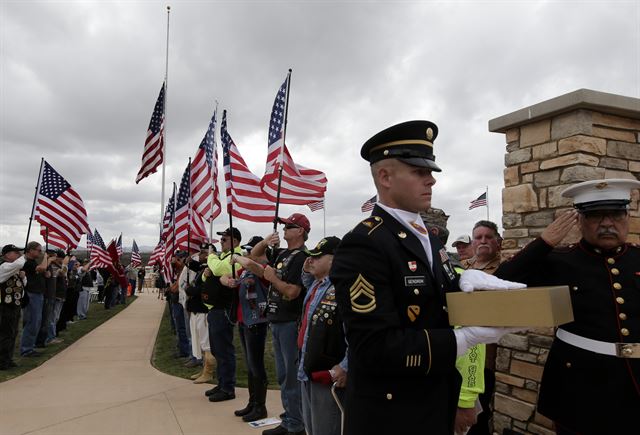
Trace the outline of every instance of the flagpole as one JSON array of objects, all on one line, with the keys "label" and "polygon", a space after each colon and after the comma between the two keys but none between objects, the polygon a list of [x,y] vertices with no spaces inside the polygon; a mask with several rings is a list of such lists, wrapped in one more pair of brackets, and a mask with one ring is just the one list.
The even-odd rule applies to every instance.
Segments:
[{"label": "flagpole", "polygon": [[164,95],[163,112],[163,125],[164,123],[163,133],[164,137],[162,142],[163,144],[162,178],[161,198],[160,219],[160,227],[162,232],[162,223],[164,215],[165,180],[167,154],[166,139],[167,136],[166,131],[166,109],[168,85],[168,74],[169,42],[169,28],[170,6],[167,6],[167,19],[166,42],[165,71]]},{"label": "flagpole", "polygon": [[489,208],[489,203],[488,188],[488,184],[486,187],[486,205],[487,217],[487,221],[491,220],[490,219]]},{"label": "flagpole", "polygon": [[172,230],[173,235],[172,240],[172,249],[171,254],[174,255],[175,253],[175,205],[177,201],[175,199],[176,188],[176,184],[177,183],[173,182],[173,189],[174,207],[173,207],[171,220]]},{"label": "flagpole", "polygon": [[326,237],[326,202],[327,201],[323,200],[323,237]]},{"label": "flagpole", "polygon": [[273,226],[274,234],[277,230],[277,226],[279,213],[279,207],[281,186],[283,166],[285,141],[286,137],[286,131],[288,119],[288,113],[289,95],[290,89],[292,68],[288,69],[287,84],[285,99],[285,111],[284,115],[283,128],[282,143],[279,161],[279,166],[278,170],[279,172],[277,190],[275,209],[274,225]]},{"label": "flagpole", "polygon": [[[216,180],[212,178],[212,186],[211,193],[212,197],[211,206],[210,234],[210,239],[213,240],[214,230],[214,220],[213,216],[215,204],[215,184]],[[216,104],[214,115],[214,119],[217,121],[218,102],[219,101],[215,100]],[[215,140],[215,127],[213,132],[214,138],[214,146],[216,145]],[[217,147],[215,147],[214,150],[216,154],[216,164],[217,162]],[[216,168],[212,168],[212,175],[217,169],[217,165]]]},{"label": "flagpole", "polygon": [[34,197],[32,207],[31,216],[30,214],[28,229],[25,244],[25,250],[29,240],[30,231],[34,213],[35,209],[35,206],[40,186],[41,179],[44,161],[44,160],[43,156],[41,159],[41,163],[37,182],[35,189]]},{"label": "flagpole", "polygon": [[[234,252],[233,241],[233,218],[232,220],[233,212],[233,177],[231,160],[230,155],[230,150],[227,146],[226,150],[223,146],[223,153],[227,152],[227,156],[229,160],[229,181],[231,198],[227,198],[228,207],[229,223],[229,227],[231,234],[228,236],[231,237],[230,244],[231,242],[231,258]],[[236,278],[236,274],[235,265],[232,264],[232,276],[234,280]],[[226,121],[226,109],[223,112],[223,120]],[[275,221],[274,224],[275,227]]]}]

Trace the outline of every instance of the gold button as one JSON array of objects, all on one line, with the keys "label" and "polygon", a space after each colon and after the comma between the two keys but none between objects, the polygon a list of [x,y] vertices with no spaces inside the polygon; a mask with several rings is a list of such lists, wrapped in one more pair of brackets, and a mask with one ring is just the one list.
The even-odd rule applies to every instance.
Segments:
[{"label": "gold button", "polygon": [[389,153],[388,149],[387,151],[386,149],[383,153],[384,156],[387,156]]},{"label": "gold button", "polygon": [[617,297],[616,300],[617,303],[620,304],[624,304],[625,301],[624,300],[622,297]]},{"label": "gold button", "polygon": [[630,333],[628,329],[626,328],[622,328],[620,331],[623,336],[628,336]]},{"label": "gold button", "polygon": [[578,287],[577,286],[573,286],[572,289],[573,291],[577,291],[578,289]]},{"label": "gold button", "polygon": [[615,262],[616,261],[612,258],[608,258],[607,260],[608,264],[614,264]]},{"label": "gold button", "polygon": [[622,285],[621,284],[616,282],[617,283],[613,283],[613,288],[617,290],[618,290],[622,289]]},{"label": "gold button", "polygon": [[420,293],[418,289],[416,289],[418,288],[414,289],[414,293],[415,295],[419,295],[419,293]]},{"label": "gold button", "polygon": [[572,366],[573,365],[569,362],[567,362],[566,365],[567,368],[571,368]]},{"label": "gold button", "polygon": [[621,312],[620,314],[619,312],[619,317],[621,320],[625,320],[627,319],[627,315],[626,314]]},{"label": "gold button", "polygon": [[391,393],[387,393],[386,396],[387,400],[392,400],[393,397]]},{"label": "gold button", "polygon": [[620,272],[619,271],[617,268],[612,268],[611,271],[612,274],[615,275],[619,275]]}]

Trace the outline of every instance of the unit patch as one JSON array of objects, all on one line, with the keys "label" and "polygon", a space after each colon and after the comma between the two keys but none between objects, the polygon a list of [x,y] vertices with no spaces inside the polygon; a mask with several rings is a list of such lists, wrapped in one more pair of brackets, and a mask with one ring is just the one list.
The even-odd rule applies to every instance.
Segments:
[{"label": "unit patch", "polygon": [[407,308],[407,315],[411,322],[415,322],[420,313],[420,306],[416,305],[409,305]]},{"label": "unit patch", "polygon": [[417,269],[417,262],[415,261],[409,261],[408,263],[408,267],[411,272],[415,272]]},{"label": "unit patch", "polygon": [[364,314],[373,311],[376,307],[376,302],[374,288],[360,273],[355,282],[350,288],[350,297],[352,310],[357,313]]}]

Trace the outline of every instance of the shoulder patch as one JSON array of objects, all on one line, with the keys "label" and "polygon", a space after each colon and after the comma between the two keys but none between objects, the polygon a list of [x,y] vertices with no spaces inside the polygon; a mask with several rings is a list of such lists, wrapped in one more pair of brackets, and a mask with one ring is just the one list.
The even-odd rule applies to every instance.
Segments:
[{"label": "shoulder patch", "polygon": [[359,230],[367,232],[367,234],[371,234],[375,230],[383,223],[383,219],[378,216],[372,216],[360,222],[354,229],[354,231]]}]

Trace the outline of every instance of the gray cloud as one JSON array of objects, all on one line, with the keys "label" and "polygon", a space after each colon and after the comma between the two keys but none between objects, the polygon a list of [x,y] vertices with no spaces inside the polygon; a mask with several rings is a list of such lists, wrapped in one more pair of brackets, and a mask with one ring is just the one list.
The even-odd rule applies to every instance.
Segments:
[{"label": "gray cloud", "polygon": [[[290,2],[248,1],[244,2],[177,2],[172,8],[167,117],[167,195],[202,138],[217,100],[229,111],[229,130],[251,168],[259,177],[264,169],[267,129],[272,101],[290,66],[293,72],[287,141],[296,162],[325,171],[328,177],[326,233],[342,235],[363,217],[358,207],[375,193],[366,164],[358,155],[361,143],[380,129],[408,119],[430,119],[439,125],[435,151],[444,172],[438,175],[433,204],[450,214],[449,227],[453,236],[469,231],[474,221],[486,217],[484,208],[467,211],[469,202],[489,186],[492,219],[499,221],[505,139],[486,130],[489,119],[581,87],[632,96],[640,94],[639,64],[638,5],[628,1],[590,2]],[[4,2],[1,9],[0,149],[1,243],[23,243],[40,159],[43,155],[83,196],[91,222],[107,239],[124,231],[127,246],[134,237],[143,245],[155,244],[160,210],[160,173],[134,185],[149,118],[164,76],[165,10],[162,2]],[[322,235],[323,213],[285,205],[282,214],[301,210],[312,217],[312,243]],[[236,222],[245,234],[267,234],[271,225]],[[214,222],[218,231],[229,224],[223,215]]]}]

